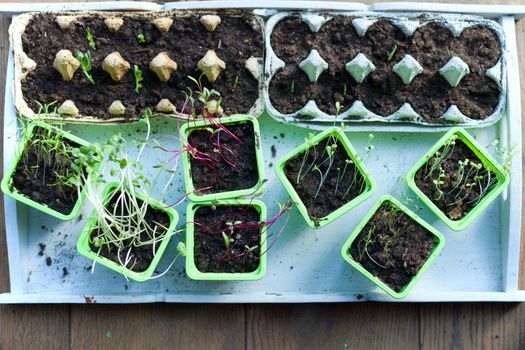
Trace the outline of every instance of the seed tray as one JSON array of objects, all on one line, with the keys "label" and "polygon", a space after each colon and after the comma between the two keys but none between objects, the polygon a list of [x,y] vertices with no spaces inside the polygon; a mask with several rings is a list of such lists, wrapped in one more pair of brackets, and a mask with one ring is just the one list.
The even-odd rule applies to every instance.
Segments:
[{"label": "seed tray", "polygon": [[[338,252],[346,239],[381,195],[390,194],[407,203],[410,208],[445,235],[447,242],[442,252],[404,301],[525,301],[525,291],[518,291],[519,254],[521,223],[521,113],[519,80],[509,82],[506,95],[507,107],[499,121],[487,127],[473,129],[472,133],[482,145],[487,146],[497,137],[503,146],[515,144],[518,152],[513,159],[511,180],[507,191],[487,208],[465,231],[457,233],[450,230],[418,202],[404,184],[399,181],[426,151],[442,136],[442,132],[419,132],[421,127],[409,126],[386,128],[363,124],[347,135],[358,152],[363,154],[370,130],[375,132],[375,150],[365,165],[378,186],[373,196],[323,229],[315,231],[308,227],[295,207],[292,211],[286,230],[268,253],[267,275],[262,280],[241,282],[193,281],[186,276],[181,258],[164,277],[143,283],[128,282],[120,275],[97,264],[93,275],[90,270],[91,262],[76,251],[75,245],[92,209],[87,205],[83,207],[79,218],[69,222],[61,222],[4,196],[4,212],[9,259],[10,291],[0,295],[0,303],[126,303],[171,302],[257,303],[274,302],[331,302],[372,300],[395,301],[345,263]],[[302,143],[310,131],[297,125],[283,125],[265,113],[259,118],[265,170],[268,180],[262,199],[268,207],[268,217],[275,215],[278,209],[273,201],[284,202],[289,197],[272,170],[277,160]],[[502,26],[507,42],[507,76],[518,76],[517,55],[514,17],[504,13],[525,13],[525,8],[500,6],[488,8],[471,6],[477,11],[497,19]],[[14,60],[11,52],[8,63],[4,118],[4,172],[11,162],[16,144],[16,112],[13,101]],[[101,141],[119,131],[129,140],[137,140],[144,131],[140,123],[121,125],[65,125],[66,129],[89,141]],[[323,2],[239,2],[236,7],[269,8],[257,12],[270,15],[274,8],[284,9],[373,10],[374,5]],[[164,5],[132,3],[134,10],[148,10],[161,8],[227,8],[231,3],[221,1],[168,3]],[[41,8],[46,10],[79,8],[87,10],[127,9],[119,2],[99,4],[41,4]],[[155,137],[173,134],[178,121],[166,118],[152,119],[152,130]],[[172,203],[183,195],[182,168],[170,189],[163,198],[159,188],[155,197]],[[159,273],[168,266],[177,253],[176,244],[181,238],[177,236],[172,239],[158,268]],[[165,155],[148,147],[144,159],[151,165],[165,159]],[[187,201],[175,207],[180,216],[179,227],[185,222]],[[26,11],[26,5],[11,4],[2,8],[13,13]],[[426,4],[414,4],[418,12],[427,11]],[[406,201],[404,194],[415,201]],[[43,251],[39,243],[47,245]]]},{"label": "seed tray", "polygon": [[[500,25],[492,21],[479,16],[448,14],[403,13],[397,14],[374,12],[279,12],[268,19],[265,28],[266,61],[265,66],[268,77],[265,82],[264,98],[269,114],[273,117],[286,123],[317,124],[333,124],[334,122],[347,124],[364,123],[382,123],[413,124],[425,126],[442,127],[453,125],[468,127],[480,127],[489,125],[498,121],[501,117],[506,104],[506,50],[505,36]],[[429,122],[414,110],[410,103],[405,103],[396,111],[390,115],[381,116],[371,111],[359,100],[354,101],[348,109],[336,115],[331,115],[321,110],[314,100],[310,100],[299,110],[287,114],[279,112],[272,104],[270,93],[270,84],[273,77],[286,66],[296,63],[286,63],[276,55],[271,44],[271,36],[276,25],[285,19],[291,17],[298,17],[306,24],[312,33],[317,33],[322,26],[330,22],[337,15],[347,16],[353,18],[352,24],[359,36],[363,38],[369,28],[380,19],[385,19],[390,21],[409,39],[417,29],[425,26],[430,23],[439,23],[449,30],[455,38],[459,37],[464,29],[477,25],[482,25],[492,30],[498,38],[502,54],[496,63],[485,71],[485,75],[495,81],[500,91],[498,103],[492,114],[483,119],[474,119],[460,112],[454,104],[450,105],[442,116],[434,122]],[[339,73],[348,76],[348,80],[352,84],[356,83],[347,71]],[[395,59],[401,61],[402,57]],[[350,26],[348,30],[354,29]]]},{"label": "seed tray", "polygon": [[[24,97],[22,86],[22,81],[37,68],[37,64],[23,51],[22,35],[37,12],[32,12],[19,15],[14,19],[10,28],[10,43],[14,53],[14,67],[15,71],[14,88],[14,98],[16,109],[27,118],[41,118],[46,120],[55,121],[91,123],[116,123],[129,122],[131,118],[114,116],[104,119],[86,115],[80,110],[80,115],[75,117],[53,113],[47,114],[39,114],[29,106]],[[143,12],[140,11],[126,14],[126,18],[150,20],[163,17],[175,17],[182,18],[197,14],[215,14],[219,12],[215,10],[204,11],[200,10],[184,10],[163,10]],[[253,57],[256,63],[252,67],[250,72],[257,81],[258,97],[248,112],[250,115],[259,116],[264,110],[262,91],[264,80],[263,57]],[[85,18],[96,16],[107,18],[121,17],[122,13],[109,11],[105,12],[83,11],[58,11],[57,15],[73,17],[81,21]],[[260,34],[261,41],[263,36],[263,24],[262,17],[253,14],[250,25]],[[153,117],[161,116],[179,118],[188,116],[177,113],[173,114],[154,111]],[[226,10],[219,13],[233,17],[240,17],[243,13],[239,10]],[[136,115],[131,120],[136,119]]]}]

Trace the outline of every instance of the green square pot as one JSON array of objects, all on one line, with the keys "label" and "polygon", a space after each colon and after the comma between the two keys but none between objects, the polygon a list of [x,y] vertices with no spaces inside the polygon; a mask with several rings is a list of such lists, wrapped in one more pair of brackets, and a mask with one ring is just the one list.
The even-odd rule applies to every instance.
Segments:
[{"label": "green square pot", "polygon": [[[123,275],[132,280],[139,282],[144,282],[150,279],[161,259],[171,239],[164,239],[159,246],[155,255],[148,269],[142,272],[137,272],[130,270],[107,258],[98,255],[91,250],[89,243],[90,236],[94,226],[96,225],[98,218],[95,210],[94,210],[80,236],[76,246],[79,253],[84,256],[106,267]],[[174,209],[170,208],[159,202],[150,198],[147,202],[151,207],[164,212],[169,216],[170,223],[166,234],[169,235],[175,231],[178,220],[178,214]],[[117,183],[109,183],[105,188],[102,196],[104,205],[107,204],[118,185]],[[144,201],[145,197],[144,194],[136,193],[137,198]]]},{"label": "green square pot", "polygon": [[[295,149],[279,160],[275,168],[276,174],[282,183],[288,193],[297,206],[299,211],[311,228],[320,228],[327,225],[371,196],[375,191],[376,186],[362,162],[358,159],[356,151],[344,133],[338,127],[333,127],[325,130],[317,135],[311,140],[303,144]],[[287,162],[298,155],[310,148],[312,144],[316,145],[325,138],[333,135],[338,139],[344,147],[348,155],[357,167],[365,179],[366,185],[365,190],[359,195],[325,217],[315,221],[309,216],[308,211],[292,184],[285,174],[284,169]]]},{"label": "green square pot", "polygon": [[[406,177],[406,181],[408,185],[412,190],[430,210],[436,214],[447,226],[456,231],[460,231],[466,228],[508,185],[510,178],[508,174],[503,171],[501,167],[475,139],[466,131],[462,128],[456,127],[450,130],[421,158],[408,173]],[[474,207],[462,218],[458,220],[452,220],[447,217],[445,213],[438,208],[417,186],[415,182],[415,176],[417,172],[453,135],[457,135],[458,139],[464,142],[484,164],[496,174],[497,180],[495,187],[480,200],[478,204]]]},{"label": "green square pot", "polygon": [[[400,299],[406,297],[410,291],[415,285],[443,248],[445,241],[444,236],[434,228],[406,207],[393,197],[389,195],[384,195],[379,200],[372,208],[352,233],[342,247],[341,252],[343,259],[360,272],[372,282],[396,299]],[[403,212],[431,233],[435,238],[436,245],[420,270],[412,279],[401,291],[397,292],[367,270],[358,262],[352,258],[348,251],[354,241],[362,230],[372,217],[385,201],[391,202]]]},{"label": "green square pot", "polygon": [[[255,271],[247,273],[219,273],[203,272],[199,271],[195,263],[194,252],[194,226],[193,224],[196,210],[200,207],[205,206],[251,206],[260,212],[260,221],[266,221],[267,216],[266,207],[264,203],[258,200],[240,199],[232,201],[211,201],[200,203],[189,203],[187,210],[186,241],[186,260],[185,267],[188,277],[194,280],[238,281],[257,280],[263,278],[266,273],[267,252],[260,256],[260,262],[259,266]],[[267,236],[266,230],[261,234],[260,241],[260,251],[265,253],[267,244],[266,242]]]},{"label": "green square pot", "polygon": [[[186,151],[182,153],[183,168],[184,170],[185,190],[190,200],[196,202],[204,202],[212,200],[229,199],[261,194],[263,190],[264,174],[264,165],[263,161],[259,125],[257,119],[251,116],[246,115],[226,117],[220,119],[220,123],[224,125],[246,123],[252,123],[254,131],[254,140],[256,152],[256,160],[258,172],[258,181],[252,188],[214,193],[195,193],[191,172],[190,154]],[[180,130],[181,148],[186,144],[190,132],[212,126],[213,124],[206,120],[195,121],[191,121],[183,125]]]},{"label": "green square pot", "polygon": [[33,136],[35,127],[40,127],[55,132],[60,132],[64,134],[64,138],[82,146],[89,146],[90,143],[80,138],[46,123],[37,121],[34,121],[29,127],[25,136],[20,142],[18,147],[17,147],[13,161],[4,175],[1,184],[1,188],[4,194],[35,209],[61,220],[71,220],[77,216],[80,210],[86,194],[86,187],[83,188],[73,208],[69,214],[64,214],[53,209],[44,204],[35,201],[26,196],[13,187],[13,175],[27,145],[31,140]]}]

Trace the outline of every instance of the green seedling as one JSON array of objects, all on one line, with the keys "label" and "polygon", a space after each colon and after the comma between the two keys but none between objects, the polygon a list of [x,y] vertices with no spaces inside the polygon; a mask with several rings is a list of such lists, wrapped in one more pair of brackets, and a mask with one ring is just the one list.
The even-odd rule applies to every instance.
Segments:
[{"label": "green seedling", "polygon": [[394,44],[394,45],[389,53],[388,52],[387,58],[387,62],[390,62],[393,58],[393,57],[395,54],[398,48],[397,44]]},{"label": "green seedling", "polygon": [[140,93],[140,89],[144,86],[140,83],[143,81],[142,72],[140,68],[136,64],[133,66],[133,70],[135,79],[135,91],[136,93]]},{"label": "green seedling", "polygon": [[91,30],[88,26],[86,29],[86,36],[88,40],[89,44],[90,47],[94,50],[96,50],[96,46],[93,35],[92,36]]},{"label": "green seedling", "polygon": [[90,72],[92,68],[92,64],[91,59],[92,59],[89,49],[86,53],[80,52],[82,51],[77,51],[76,56],[77,59],[80,63],[82,70],[84,74],[88,80],[92,85],[95,85],[95,82]]}]

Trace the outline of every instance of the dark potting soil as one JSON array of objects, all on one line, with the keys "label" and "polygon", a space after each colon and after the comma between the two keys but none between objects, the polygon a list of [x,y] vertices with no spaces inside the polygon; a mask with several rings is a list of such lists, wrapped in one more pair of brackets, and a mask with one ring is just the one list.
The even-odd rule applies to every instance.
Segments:
[{"label": "dark potting soil", "polygon": [[[194,188],[201,193],[213,193],[253,188],[257,183],[259,176],[256,158],[256,147],[261,147],[255,143],[255,135],[253,126],[251,122],[236,124],[229,124],[223,125],[235,138],[223,130],[217,131],[212,135],[210,131],[205,129],[198,129],[190,132],[188,140],[191,147],[198,150],[200,158],[210,159],[211,161],[198,160],[190,155],[191,174]],[[211,129],[216,130],[220,127],[216,126]],[[219,136],[219,143],[216,142]],[[210,188],[205,190],[199,189]]]},{"label": "dark potting soil", "polygon": [[[325,149],[328,144],[333,144],[333,138],[328,137],[315,146],[309,148],[306,159],[303,163],[305,154],[304,152],[286,162],[284,169],[285,174],[306,207],[310,218],[317,223],[329,214],[346,204],[366,190],[365,178],[353,163],[346,163],[351,160],[340,140],[335,141],[336,146],[331,167]],[[315,170],[315,165],[326,178],[319,189],[321,178],[319,171]]]},{"label": "dark potting soil", "polygon": [[[90,248],[94,253],[98,253],[98,255],[109,259],[118,264],[122,261],[126,261],[129,249],[131,249],[130,258],[130,262],[127,266],[128,269],[139,273],[147,270],[151,264],[155,253],[160,245],[160,241],[155,246],[155,252],[153,245],[135,246],[131,246],[131,248],[125,249],[120,252],[120,262],[118,248],[113,245],[107,245],[105,244],[100,247],[96,247],[91,241],[95,237],[99,234],[99,230],[95,228],[92,232],[90,237]],[[166,212],[148,206],[143,219],[151,227],[157,227],[156,236],[159,237],[166,233],[166,229],[170,224],[170,218]],[[116,209],[118,195],[115,194],[106,206],[111,212],[119,212],[123,209],[120,203]],[[140,241],[149,241],[150,239],[145,231],[140,236]],[[140,205],[144,202],[137,200],[138,204]],[[125,245],[131,242],[124,242]]]},{"label": "dark potting soil", "polygon": [[[429,175],[430,170],[437,158],[432,158],[416,172],[415,178],[415,182],[418,188],[451,220],[460,220],[488,193],[493,189],[496,184],[496,175],[492,170],[482,169],[477,173],[468,165],[464,168],[465,172],[461,172],[459,162],[468,159],[470,163],[474,162],[478,164],[482,163],[480,159],[475,154],[462,140],[456,139],[455,144],[450,154],[440,163],[444,173],[444,177],[439,175],[440,172],[439,167]],[[443,183],[438,188],[433,182],[439,178]],[[473,180],[476,175],[484,176],[483,180],[477,181]],[[469,189],[467,183],[477,183]],[[442,153],[446,147],[444,146],[438,151]]]},{"label": "dark potting soil", "polygon": [[[308,100],[314,100],[321,110],[332,115],[336,114],[335,102],[341,103],[340,114],[350,108],[355,100],[359,100],[371,111],[381,116],[387,116],[395,112],[406,102],[410,103],[416,112],[429,122],[440,123],[439,119],[452,104],[457,105],[461,112],[473,119],[483,119],[492,114],[498,104],[500,92],[496,82],[485,76],[485,71],[496,63],[501,55],[500,43],[495,33],[488,27],[479,25],[468,28],[457,38],[440,22],[431,22],[417,29],[410,38],[388,20],[382,19],[371,26],[363,37],[359,37],[352,25],[353,17],[336,16],[321,27],[317,33],[311,33],[298,17],[288,17],[276,24],[271,36],[272,47],[277,56],[288,64],[273,76],[269,89],[271,102],[276,109],[285,114],[295,112],[304,106]],[[447,63],[450,58],[457,55],[469,65],[470,73],[453,89],[439,73],[439,69]],[[310,49],[316,49],[329,66],[315,83],[310,83],[305,73],[296,66],[309,55]],[[357,84],[345,69],[345,64],[353,59],[358,53],[362,53],[374,63],[376,70],[368,75],[361,84]],[[391,70],[406,54],[412,55],[424,68],[423,73],[417,76],[408,86]],[[293,81],[296,89],[290,89]]]},{"label": "dark potting soil", "polygon": [[[39,155],[37,149],[34,144],[30,143],[25,153],[20,159],[12,178],[12,187],[27,197],[36,202],[43,204],[56,211],[66,215],[72,212],[78,198],[78,190],[76,186],[58,185],[59,179],[55,171],[52,167],[46,167],[41,159],[42,155]],[[65,139],[62,141],[73,148],[81,146],[73,142]],[[68,172],[72,172],[70,161],[64,161],[64,169],[69,169]],[[54,160],[56,151],[49,151],[49,157]],[[34,135],[40,135],[39,128],[34,128]],[[66,175],[64,170],[60,175]],[[47,130],[45,132],[47,136]]]},{"label": "dark potting soil", "polygon": [[385,202],[372,217],[353,242],[348,251],[352,258],[359,263],[368,271],[397,292],[401,291],[417,274],[432,252],[436,244],[435,237],[427,230],[389,202]]},{"label": "dark potting soil", "polygon": [[[188,87],[197,92],[198,86],[187,77],[199,78],[202,73],[197,70],[197,63],[208,50],[215,50],[217,54],[226,64],[226,69],[221,72],[215,83],[208,83],[206,76],[201,77],[203,84],[218,91],[221,95],[225,115],[237,113],[247,113],[258,97],[258,82],[245,67],[245,61],[252,56],[261,58],[263,42],[261,28],[248,13],[236,16],[219,13],[223,22],[212,32],[208,32],[199,21],[200,14],[187,17],[173,17],[173,24],[168,33],[161,33],[151,24],[149,19],[136,19],[123,15],[124,25],[115,33],[109,32],[102,17],[96,15],[84,18],[72,28],[66,31],[61,30],[55,22],[55,14],[43,13],[35,16],[28,25],[22,37],[24,52],[37,63],[37,68],[22,83],[24,98],[33,110],[38,111],[36,100],[45,104],[56,100],[60,103],[67,99],[73,100],[82,115],[108,119],[107,109],[113,101],[119,99],[126,107],[126,118],[138,118],[146,108],[154,108],[162,98],[167,98],[181,111]],[[89,84],[80,67],[71,82],[64,82],[59,74],[52,66],[56,53],[62,49],[68,49],[75,55],[78,50],[91,52],[93,68],[91,72],[96,85]],[[137,64],[142,71],[143,79],[141,93],[135,93],[135,79],[132,68],[118,84],[100,67],[106,55],[117,50],[131,66]],[[150,61],[158,54],[165,51],[177,64],[177,70],[167,83],[161,83],[157,76],[149,68]],[[96,45],[96,51],[90,47],[85,34],[89,27]],[[143,33],[146,43],[140,43],[136,37]],[[200,112],[201,106],[195,106]]]},{"label": "dark potting soil", "polygon": [[[199,271],[206,272],[244,273],[256,271],[260,264],[260,242],[261,228],[257,225],[260,221],[260,214],[253,206],[220,206],[201,206],[196,210],[194,220],[194,255],[195,263]],[[243,224],[250,223],[255,224],[248,227],[237,228],[232,225],[233,233],[227,222],[232,223],[240,220]],[[222,231],[233,241],[227,250]],[[258,247],[251,252],[247,251],[246,247]]]}]

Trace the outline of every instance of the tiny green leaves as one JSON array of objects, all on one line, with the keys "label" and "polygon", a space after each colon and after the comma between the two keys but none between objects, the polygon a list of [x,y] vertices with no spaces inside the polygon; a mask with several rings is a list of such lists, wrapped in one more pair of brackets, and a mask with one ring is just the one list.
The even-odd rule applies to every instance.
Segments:
[{"label": "tiny green leaves", "polygon": [[96,50],[96,45],[94,39],[94,38],[91,32],[91,30],[88,26],[88,28],[86,28],[86,36],[88,40],[89,44],[90,47],[94,50]]},{"label": "tiny green leaves", "polygon": [[390,62],[395,54],[398,48],[397,44],[394,44],[394,45],[389,53],[388,52],[387,58],[387,62]]},{"label": "tiny green leaves", "polygon": [[140,83],[143,81],[142,72],[138,65],[134,65],[133,68],[135,79],[135,91],[136,93],[140,93],[140,89],[144,86]]},{"label": "tiny green leaves", "polygon": [[95,82],[90,72],[92,68],[91,57],[90,50],[85,53],[81,52],[82,51],[77,51],[76,55],[76,59],[80,62],[81,67],[84,74],[88,80],[92,85],[95,85]]}]

